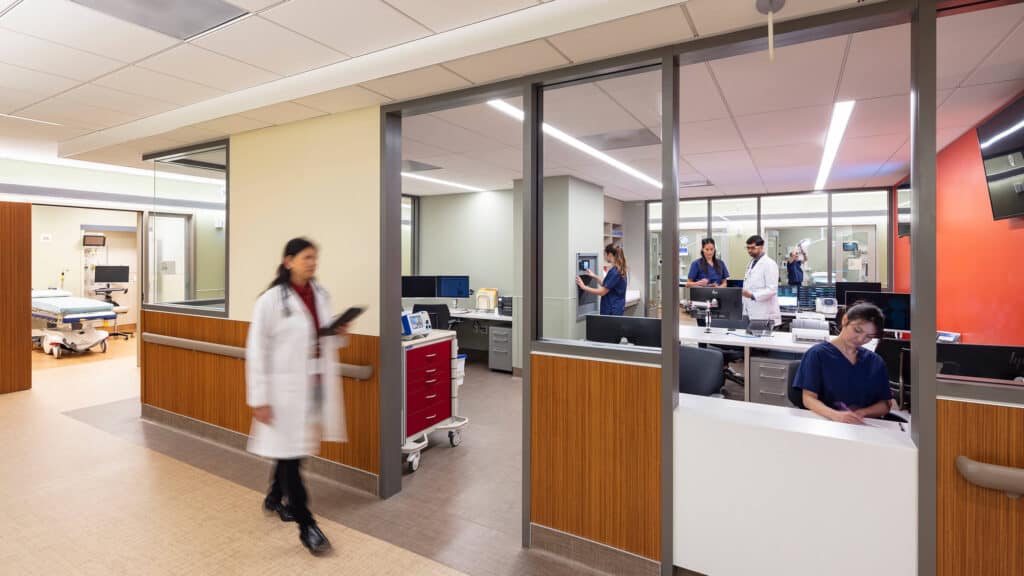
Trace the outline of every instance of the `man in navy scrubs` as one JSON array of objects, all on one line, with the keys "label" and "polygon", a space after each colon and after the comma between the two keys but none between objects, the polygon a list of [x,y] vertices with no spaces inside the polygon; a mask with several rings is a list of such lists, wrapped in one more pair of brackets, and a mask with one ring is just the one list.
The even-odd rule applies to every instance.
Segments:
[{"label": "man in navy scrubs", "polygon": [[882,417],[890,411],[891,391],[885,364],[881,357],[862,347],[872,339],[881,336],[884,324],[884,314],[874,304],[862,303],[848,309],[843,319],[843,328],[840,334],[830,342],[822,342],[809,349],[804,355],[797,372],[793,386],[801,390],[804,407],[833,421],[857,424],[863,424],[863,419],[869,417]]}]

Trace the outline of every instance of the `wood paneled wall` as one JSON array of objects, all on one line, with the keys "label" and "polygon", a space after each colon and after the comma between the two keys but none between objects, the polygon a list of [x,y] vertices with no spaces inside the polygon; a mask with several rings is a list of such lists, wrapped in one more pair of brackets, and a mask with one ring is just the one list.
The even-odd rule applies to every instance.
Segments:
[{"label": "wood paneled wall", "polygon": [[660,562],[660,472],[661,426],[659,405],[660,368],[638,366],[534,354],[531,359],[531,480],[531,516],[534,523],[598,542]]},{"label": "wood paneled wall", "polygon": [[[248,435],[251,420],[251,413],[245,402],[245,364],[243,360],[144,342],[141,355],[142,395],[143,403]],[[344,387],[349,443],[324,443],[321,448],[321,457],[376,474],[379,470],[379,388],[378,384],[379,338],[374,336],[350,335],[348,347],[339,351],[341,361],[352,364],[368,364],[374,367],[374,377],[366,381],[344,379]],[[142,328],[144,332],[234,346],[244,347],[248,328],[248,322],[147,311],[142,312]]]},{"label": "wood paneled wall", "polygon": [[31,204],[0,202],[0,394],[31,389],[31,360],[32,346],[30,334],[32,329],[31,312],[31,288],[32,256]]},{"label": "wood paneled wall", "polygon": [[956,469],[955,460],[959,454],[980,462],[1024,468],[1024,407],[1018,408],[948,400],[937,400],[937,528],[938,576],[1024,575],[1024,498],[1012,500],[1003,493],[978,487],[966,481]]}]

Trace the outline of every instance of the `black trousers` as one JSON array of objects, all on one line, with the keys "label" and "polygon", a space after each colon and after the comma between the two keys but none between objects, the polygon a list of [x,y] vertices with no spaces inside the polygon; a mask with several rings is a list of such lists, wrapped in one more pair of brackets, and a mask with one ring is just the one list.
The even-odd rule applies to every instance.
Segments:
[{"label": "black trousers", "polygon": [[271,478],[271,485],[268,497],[273,501],[281,501],[300,526],[305,526],[315,523],[307,505],[308,497],[300,472],[301,459],[283,459],[277,460]]}]

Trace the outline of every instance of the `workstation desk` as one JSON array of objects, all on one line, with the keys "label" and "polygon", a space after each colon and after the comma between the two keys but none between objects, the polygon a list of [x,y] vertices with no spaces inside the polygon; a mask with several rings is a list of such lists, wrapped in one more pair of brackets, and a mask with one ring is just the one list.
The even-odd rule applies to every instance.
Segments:
[{"label": "workstation desk", "polygon": [[513,317],[499,314],[498,311],[461,310],[457,311],[450,309],[450,318],[462,321],[468,321],[474,323],[482,323],[486,325],[486,346],[474,342],[473,334],[476,330],[470,332],[462,331],[459,336],[465,343],[464,348],[472,350],[482,348],[487,349],[489,369],[507,372],[513,372],[513,333],[512,329]]}]

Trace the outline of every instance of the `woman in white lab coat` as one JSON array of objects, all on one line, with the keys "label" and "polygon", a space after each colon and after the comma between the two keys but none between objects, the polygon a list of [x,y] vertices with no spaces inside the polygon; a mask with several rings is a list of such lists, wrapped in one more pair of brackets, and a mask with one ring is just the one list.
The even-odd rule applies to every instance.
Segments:
[{"label": "woman in white lab coat", "polygon": [[780,326],[782,322],[781,312],[778,297],[779,269],[777,263],[765,253],[764,240],[760,235],[754,235],[747,239],[746,244],[747,250],[752,259],[747,268],[743,286],[743,299],[745,315],[752,320],[772,320],[774,326]]},{"label": "woman in white lab coat", "polygon": [[[331,305],[329,295],[314,280],[317,264],[317,247],[307,239],[298,238],[288,241],[274,281],[256,302],[247,340],[246,360],[247,404],[252,408],[253,418],[248,451],[276,461],[270,491],[264,501],[265,512],[278,514],[282,521],[298,522],[301,543],[315,554],[328,550],[330,544],[317,525],[307,507],[307,495],[299,470],[301,459],[318,453],[320,441],[346,441],[347,437],[341,382],[337,366],[337,340],[334,334],[320,336],[320,328],[331,323]],[[336,335],[346,333],[343,326]]]}]

